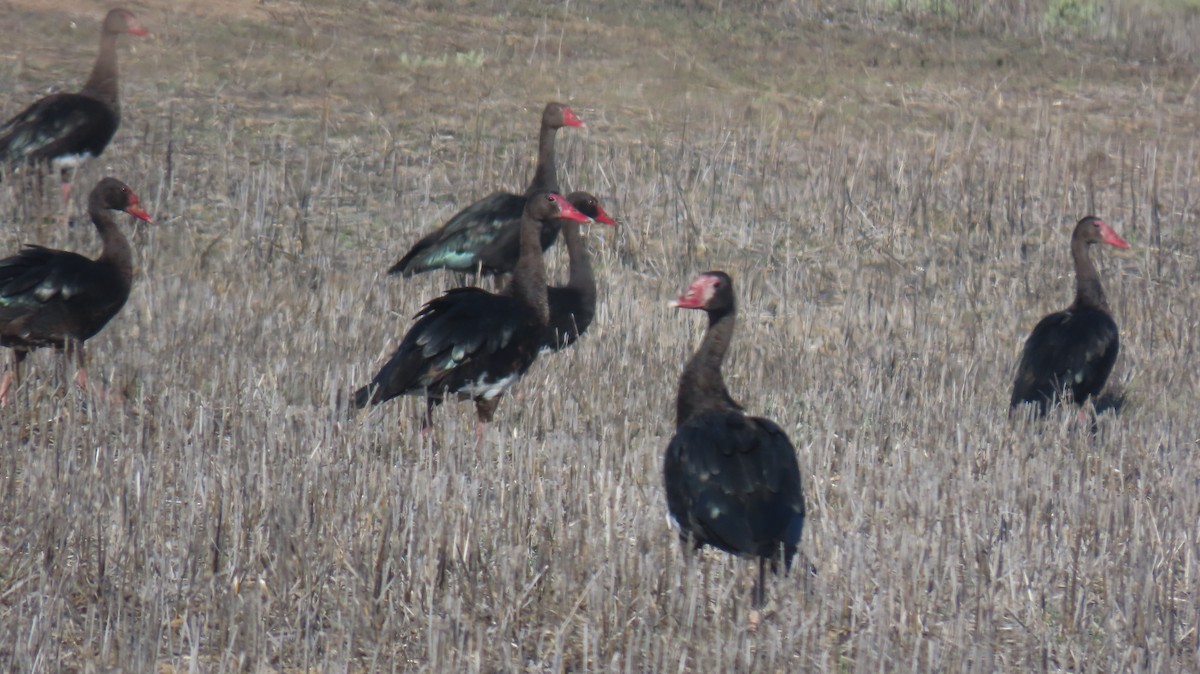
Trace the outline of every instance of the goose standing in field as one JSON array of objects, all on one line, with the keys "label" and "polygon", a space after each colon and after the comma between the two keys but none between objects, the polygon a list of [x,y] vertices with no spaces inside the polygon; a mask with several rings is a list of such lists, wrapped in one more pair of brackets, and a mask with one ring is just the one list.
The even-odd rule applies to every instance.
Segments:
[{"label": "goose standing in field", "polygon": [[128,241],[109,214],[110,210],[123,211],[147,222],[152,222],[131,189],[119,180],[109,177],[98,182],[89,195],[88,211],[103,244],[99,258],[90,259],[79,254],[27,244],[16,255],[0,260],[0,345],[13,349],[13,363],[0,382],[0,407],[6,404],[13,386],[19,383],[21,365],[30,350],[47,346],[74,353],[79,368],[75,380],[80,387],[87,388],[87,378],[84,342],[99,332],[123,307],[130,294],[132,282],[132,252]]},{"label": "goose standing in field", "polygon": [[[557,129],[564,127],[586,127],[569,106],[552,101],[546,105],[543,112],[538,146],[538,158],[533,179],[523,195],[501,192],[496,192],[464,208],[439,228],[421,239],[396,263],[388,270],[389,274],[402,274],[406,276],[441,268],[467,273],[480,272],[491,275],[512,273],[520,253],[521,221],[528,196],[538,193],[560,192],[556,169],[555,140]],[[538,237],[543,251],[549,248],[557,238],[561,226],[555,219],[543,223]]]},{"label": "goose standing in field", "polygon": [[[589,327],[594,316],[597,298],[597,287],[589,255],[580,230],[580,222],[565,219],[562,223],[562,233],[568,251],[569,263],[569,278],[566,286],[548,287],[549,322],[544,344],[547,349],[560,350],[574,343]],[[576,208],[594,221],[613,226],[618,225],[601,207],[596,197],[586,192],[576,191],[567,196],[567,200]]]},{"label": "goose standing in field", "polygon": [[678,390],[676,414],[677,431],[666,449],[663,472],[668,509],[684,544],[698,549],[707,544],[735,555],[759,558],[759,576],[753,599],[756,607],[765,605],[765,569],[768,561],[774,573],[780,560],[789,571],[800,539],[806,513],[796,452],[785,432],[776,423],[764,418],[747,416],[727,391],[720,369],[735,329],[736,303],[732,280],[725,272],[713,271],[698,275],[673,307],[704,310],[708,317],[708,327],[701,344],[682,371]]},{"label": "goose standing in field", "polygon": [[69,195],[71,171],[89,158],[98,157],[105,149],[119,127],[120,115],[116,42],[119,35],[127,33],[139,36],[149,35],[130,11],[120,8],[109,11],[102,25],[99,53],[87,82],[79,93],[56,93],[42,98],[0,126],[0,166],[15,168],[24,164],[45,165],[62,173],[64,203]]},{"label": "goose standing in field", "polygon": [[482,424],[491,421],[500,397],[529,369],[540,351],[549,319],[546,278],[538,233],[547,221],[562,219],[582,222],[589,220],[559,194],[545,193],[530,196],[525,207],[521,230],[521,254],[508,286],[499,294],[472,287],[454,289],[426,304],[394,353],[369,384],[355,392],[354,403],[357,408],[376,405],[403,394],[424,395],[427,407],[421,424],[423,433],[432,428],[432,409],[450,395],[474,399],[479,423],[476,434],[482,439]]},{"label": "goose standing in field", "polygon": [[1071,401],[1080,407],[1102,390],[1111,372],[1119,351],[1118,328],[1110,313],[1104,291],[1088,250],[1093,243],[1105,243],[1120,248],[1130,247],[1108,224],[1093,216],[1086,216],[1077,223],[1071,239],[1071,249],[1076,275],[1076,293],[1074,301],[1066,310],[1050,314],[1039,321],[1025,343],[1014,381],[1009,410],[1014,409],[1025,403],[1037,404],[1037,414],[1044,414],[1059,396],[1068,391]]}]

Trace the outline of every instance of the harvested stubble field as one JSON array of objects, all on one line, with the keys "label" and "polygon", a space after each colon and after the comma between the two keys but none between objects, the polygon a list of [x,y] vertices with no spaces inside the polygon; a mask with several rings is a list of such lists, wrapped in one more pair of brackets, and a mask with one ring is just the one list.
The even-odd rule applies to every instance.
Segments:
[{"label": "harvested stubble field", "polygon": [[[128,397],[125,407],[83,397],[49,352],[30,357],[27,380],[0,417],[0,668],[19,671],[943,671],[1194,671],[1198,670],[1200,473],[1196,351],[1200,293],[1196,71],[1185,13],[1138,33],[1136,3],[1117,3],[1098,27],[1049,32],[1022,14],[1007,23],[868,2],[742,7],[460,2],[140,2],[130,6],[156,37],[121,44],[124,125],[106,154],[80,173],[73,213],[102,174],[132,185],[159,224],[128,226],[140,265],[126,310],[89,344],[93,377]],[[623,227],[590,232],[603,298],[592,331],[569,351],[539,360],[475,451],[473,410],[458,403],[437,410],[436,452],[417,432],[422,403],[408,398],[356,418],[337,406],[394,348],[419,306],[455,282],[447,273],[400,280],[382,273],[418,235],[490,189],[526,184],[542,104],[568,99],[590,128],[559,133],[562,183],[596,192]],[[679,370],[702,330],[701,317],[666,307],[697,270],[725,268],[738,283],[742,318],[725,375],[737,399],[786,428],[798,448],[809,512],[796,571],[768,583],[769,606],[756,632],[747,627],[753,564],[708,552],[688,566],[666,522],[660,472]],[[1010,377],[1021,343],[1038,317],[1068,304],[1073,288],[1067,241],[1074,220],[1093,211],[1134,245],[1097,253],[1123,343],[1106,411],[1087,434],[1063,411],[1032,427],[1006,418]],[[72,88],[86,76],[102,6],[81,0],[52,9],[17,0],[1,26],[0,110],[13,113],[49,87]],[[86,252],[99,249],[90,226],[57,227],[53,189],[41,201],[12,179],[0,186],[3,252],[29,241]],[[563,278],[563,251],[551,250],[551,275]]]}]

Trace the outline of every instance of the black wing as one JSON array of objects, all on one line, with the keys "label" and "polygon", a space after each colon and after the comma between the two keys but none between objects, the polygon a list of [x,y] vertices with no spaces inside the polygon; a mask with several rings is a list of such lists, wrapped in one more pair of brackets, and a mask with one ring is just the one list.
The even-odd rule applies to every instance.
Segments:
[{"label": "black wing", "polygon": [[34,309],[52,301],[67,301],[84,294],[94,285],[92,275],[93,261],[79,254],[26,244],[17,255],[0,260],[0,319],[5,318],[7,314],[24,309]]},{"label": "black wing", "polygon": [[1117,326],[1108,312],[1100,309],[1086,309],[1079,311],[1065,311],[1048,315],[1036,325],[1024,346],[1014,383],[1010,407],[1015,407],[1023,403],[1037,403],[1042,413],[1065,388],[1070,388],[1074,402],[1082,405],[1088,397],[1099,393],[1107,381],[1119,352],[1119,339]]},{"label": "black wing", "polygon": [[458,288],[427,303],[416,317],[416,321],[394,353],[368,386],[356,391],[355,402],[358,407],[379,403],[405,393],[425,393],[438,400],[447,393],[461,393],[470,397],[490,399],[500,394],[522,376],[536,358],[541,336],[536,316],[532,310],[514,299],[475,288]]},{"label": "black wing", "polygon": [[559,350],[573,344],[588,328],[594,317],[594,306],[588,307],[582,293],[574,288],[564,287],[549,287],[548,291],[549,311],[549,323],[543,341],[543,347],[552,350]]},{"label": "black wing", "polygon": [[[475,263],[487,274],[504,274],[513,272],[520,255],[520,220],[504,225],[497,234],[476,252]],[[543,251],[547,250],[556,240],[561,230],[562,222],[559,218],[542,222],[540,233],[540,243]]]},{"label": "black wing", "polygon": [[474,271],[477,264],[476,255],[496,238],[505,227],[515,225],[518,230],[527,198],[523,196],[502,192],[496,192],[472,204],[460,211],[438,229],[421,239],[395,264],[388,270],[390,274],[410,275],[439,268],[468,272]]},{"label": "black wing", "polygon": [[777,559],[781,556],[788,567],[800,540],[805,511],[798,464],[794,448],[784,432],[774,423],[766,419],[749,417],[735,411],[705,413],[690,419],[677,430],[666,451],[663,470],[669,512],[685,537],[691,537],[697,546],[708,544],[731,553]]},{"label": "black wing", "polygon": [[100,156],[119,126],[119,114],[110,106],[93,98],[77,94],[55,94],[41,99],[0,127],[0,164],[13,165],[28,161],[48,161],[73,155]]},{"label": "black wing", "polygon": [[74,253],[49,249],[38,246],[26,246],[16,255],[0,261],[0,341],[9,346],[18,345],[31,346],[60,345],[67,338],[86,340],[98,332],[122,307],[128,296],[129,288],[115,269]]}]

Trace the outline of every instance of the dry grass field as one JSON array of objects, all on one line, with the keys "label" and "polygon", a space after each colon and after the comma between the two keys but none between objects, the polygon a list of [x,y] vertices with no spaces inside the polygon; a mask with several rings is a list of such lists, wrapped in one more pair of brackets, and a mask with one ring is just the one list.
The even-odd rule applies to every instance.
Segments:
[{"label": "dry grass field", "polygon": [[[0,253],[28,241],[92,253],[100,247],[82,213],[88,188],[104,174],[129,182],[158,224],[122,222],[136,246],[136,284],[126,309],[89,344],[93,378],[126,395],[125,405],[85,397],[52,353],[34,354],[12,405],[0,410],[0,670],[30,672],[749,672],[1200,672],[1200,367],[1200,91],[1190,2],[980,2],[970,14],[939,2],[602,2],[130,1],[129,5],[155,37],[121,42],[124,124],[106,154],[80,172],[72,206],[76,227],[58,226],[54,190],[41,199],[17,178],[0,184]],[[421,233],[493,188],[521,189],[530,175],[540,108],[550,99],[568,100],[589,126],[559,133],[562,183],[595,192],[623,226],[589,233],[603,296],[592,331],[570,350],[540,359],[475,449],[472,406],[452,403],[437,410],[436,449],[419,435],[420,400],[404,399],[355,417],[340,406],[394,348],[420,305],[456,282],[448,273],[398,280],[383,273]],[[677,375],[703,329],[702,317],[666,307],[696,271],[726,269],[739,286],[741,320],[725,375],[735,398],[785,427],[798,449],[809,513],[794,573],[770,581],[763,623],[751,631],[747,615],[755,564],[711,552],[687,563],[666,521],[659,463],[671,433]],[[1096,252],[1124,344],[1109,387],[1115,402],[1088,433],[1064,410],[1033,426],[1006,418],[1010,379],[1021,344],[1036,320],[1071,301],[1070,227],[1089,211],[1104,217],[1133,246]],[[101,2],[9,0],[0,27],[0,112],[11,115],[47,90],[79,86],[95,53]],[[1096,18],[1051,18],[1049,9],[1102,6]],[[553,278],[565,278],[565,252],[547,254]]]}]

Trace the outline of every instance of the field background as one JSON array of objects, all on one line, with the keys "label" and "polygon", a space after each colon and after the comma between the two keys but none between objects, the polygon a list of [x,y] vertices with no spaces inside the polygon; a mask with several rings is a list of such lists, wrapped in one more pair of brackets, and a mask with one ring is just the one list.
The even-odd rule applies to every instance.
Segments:
[{"label": "field background", "polygon": [[[50,352],[32,356],[14,404],[0,411],[0,669],[49,672],[584,671],[1092,672],[1200,670],[1200,425],[1197,389],[1200,80],[1197,6],[1185,0],[974,2],[831,0],[825,2],[207,1],[129,3],[154,38],[121,40],[124,124],[107,153],[78,176],[74,215],[99,176],[115,175],[132,185],[158,224],[127,224],[139,267],[129,305],[89,346],[93,379],[126,394],[125,406],[84,398]],[[539,110],[547,100],[569,100],[589,128],[559,132],[561,182],[596,193],[622,226],[589,232],[603,297],[592,331],[571,350],[539,361],[475,451],[472,407],[454,403],[438,410],[437,452],[418,433],[421,402],[408,398],[354,418],[337,405],[384,361],[420,305],[455,282],[442,273],[402,281],[383,274],[417,236],[493,188],[522,189],[531,172]],[[676,377],[703,329],[702,317],[666,308],[696,271],[727,269],[738,287],[742,317],[725,378],[747,409],[779,421],[797,445],[809,509],[797,571],[769,583],[770,606],[756,632],[747,619],[753,564],[710,553],[688,566],[666,522],[659,461],[671,434]],[[1096,252],[1124,344],[1110,386],[1116,407],[1088,435],[1062,413],[1033,428],[1006,419],[1011,368],[1031,325],[1072,298],[1069,228],[1090,211],[1108,220],[1133,246]],[[49,89],[77,89],[94,59],[101,2],[7,0],[0,28],[0,109],[9,116]],[[0,186],[0,251],[29,241],[91,253],[99,249],[91,226],[58,227],[53,202],[10,179]],[[564,251],[547,255],[554,278],[564,278]]]}]

